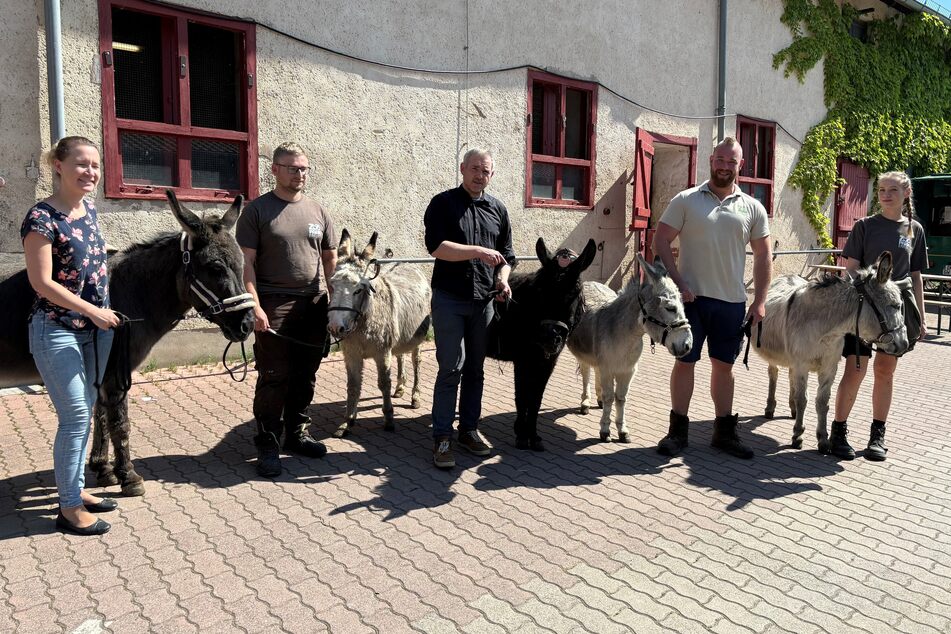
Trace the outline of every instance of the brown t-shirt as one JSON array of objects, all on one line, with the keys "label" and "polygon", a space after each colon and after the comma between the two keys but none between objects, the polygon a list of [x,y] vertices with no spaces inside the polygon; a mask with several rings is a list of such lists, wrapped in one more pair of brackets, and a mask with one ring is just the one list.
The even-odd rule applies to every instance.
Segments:
[{"label": "brown t-shirt", "polygon": [[236,240],[240,246],[256,250],[255,275],[259,294],[281,293],[299,295],[315,295],[320,292],[321,251],[337,248],[337,241],[330,215],[317,203],[305,197],[296,202],[286,202],[270,191],[249,203],[239,218],[236,229]]}]

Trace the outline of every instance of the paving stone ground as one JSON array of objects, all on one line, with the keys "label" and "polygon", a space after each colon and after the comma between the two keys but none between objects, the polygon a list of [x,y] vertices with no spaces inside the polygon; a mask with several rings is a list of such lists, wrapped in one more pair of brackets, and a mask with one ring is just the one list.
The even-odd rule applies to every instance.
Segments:
[{"label": "paving stone ground", "polygon": [[[580,383],[572,357],[563,356],[546,393],[541,428],[550,451],[542,454],[517,451],[512,444],[512,369],[487,361],[483,432],[496,450],[487,460],[460,454],[458,468],[444,473],[432,468],[429,409],[435,364],[431,348],[423,356],[423,407],[414,411],[398,400],[398,432],[384,433],[373,371],[367,371],[358,428],[347,440],[328,439],[330,454],[323,460],[284,459],[285,475],[272,483],[254,475],[250,414],[254,375],[236,384],[214,366],[137,375],[130,396],[135,467],[147,480],[145,497],[122,499],[110,533],[102,538],[82,538],[56,533],[51,448],[56,418],[44,393],[0,395],[0,631],[28,632],[467,632],[951,632],[951,336],[924,343],[899,364],[886,463],[840,462],[815,452],[815,413],[808,411],[805,448],[790,449],[791,420],[763,418],[767,380],[764,362],[754,357],[749,373],[738,365],[736,409],[757,456],[750,462],[726,457],[709,448],[713,413],[707,394],[708,362],[700,362],[687,452],[669,461],[653,450],[667,429],[669,354],[645,355],[626,405],[632,443],[596,443],[599,411],[578,415]],[[322,367],[312,412],[315,436],[326,439],[344,415],[345,375],[341,357],[331,357]],[[853,445],[864,447],[870,419],[870,379],[859,395],[851,424]]]}]

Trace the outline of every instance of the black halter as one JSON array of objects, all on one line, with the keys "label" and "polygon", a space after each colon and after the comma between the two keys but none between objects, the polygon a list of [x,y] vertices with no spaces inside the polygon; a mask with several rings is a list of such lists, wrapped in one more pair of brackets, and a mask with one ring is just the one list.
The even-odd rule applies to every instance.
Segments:
[{"label": "black halter", "polygon": [[[358,283],[358,286],[363,288],[367,293],[366,297],[361,303],[361,308],[342,306],[331,306],[327,308],[328,312],[334,311],[339,312],[351,312],[356,314],[358,319],[362,318],[366,312],[366,305],[371,294],[377,292],[372,283],[380,274],[381,270],[381,265],[376,259],[372,259],[367,264],[361,274],[361,278]],[[370,277],[366,277],[371,266],[375,268],[374,274]],[[338,342],[346,337],[346,335],[337,339],[334,343]]]},{"label": "black halter", "polygon": [[[651,323],[664,329],[661,339],[661,346],[665,345],[668,335],[673,331],[689,325],[689,321],[685,319],[681,319],[668,323],[663,322],[648,314],[638,293],[637,300],[642,316],[645,321]],[[650,340],[651,353],[656,354],[655,341],[651,335]]]},{"label": "black halter", "polygon": [[859,324],[863,306],[867,303],[874,313],[879,323],[881,331],[878,337],[873,340],[866,341],[867,344],[887,344],[893,342],[895,338],[895,333],[900,330],[903,324],[898,327],[890,329],[882,313],[868,292],[865,280],[861,278],[853,282],[853,287],[857,290],[859,297],[858,307],[856,312],[855,327],[855,346],[856,368],[860,370],[861,364],[859,354]]}]

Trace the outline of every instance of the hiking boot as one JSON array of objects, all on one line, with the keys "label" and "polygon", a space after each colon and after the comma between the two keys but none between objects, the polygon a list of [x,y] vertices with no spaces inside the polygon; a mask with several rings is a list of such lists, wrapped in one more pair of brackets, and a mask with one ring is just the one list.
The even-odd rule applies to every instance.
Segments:
[{"label": "hiking boot", "polygon": [[280,476],[282,472],[282,468],[279,453],[279,444],[275,435],[272,433],[265,432],[255,437],[254,441],[257,449],[257,456],[256,469],[258,474],[263,477],[272,478]]},{"label": "hiking boot", "polygon": [[447,469],[455,466],[455,462],[452,450],[451,439],[448,437],[442,437],[435,440],[433,452],[433,461],[435,466],[442,469]]},{"label": "hiking boot", "polygon": [[711,446],[726,452],[736,457],[743,459],[751,459],[754,454],[752,450],[740,442],[737,431],[738,421],[738,413],[731,416],[718,416],[715,420]]},{"label": "hiking boot", "polygon": [[524,450],[529,450],[537,452],[544,452],[545,448],[544,444],[540,436],[536,435],[531,437],[523,436],[517,436],[515,444],[517,449]]},{"label": "hiking boot", "polygon": [[325,444],[316,440],[308,433],[306,432],[300,434],[288,435],[285,440],[283,447],[284,451],[310,458],[320,458],[326,455],[327,451]]},{"label": "hiking boot", "polygon": [[311,421],[309,417],[301,415],[297,423],[285,423],[285,439],[283,447],[285,452],[291,453],[311,458],[320,458],[326,455],[327,451],[326,446],[312,437],[308,431]]},{"label": "hiking boot", "polygon": [[855,452],[849,443],[847,439],[848,430],[846,421],[833,421],[829,440],[830,450],[833,455],[844,460],[851,460],[855,458]]},{"label": "hiking boot", "polygon": [[875,461],[885,461],[887,450],[884,439],[885,433],[885,422],[875,420],[871,426],[870,437],[868,445],[864,453],[864,457],[868,460]]},{"label": "hiking boot", "polygon": [[458,435],[457,444],[474,455],[479,456],[486,456],[491,453],[491,449],[482,439],[476,430],[467,431],[459,430]]},{"label": "hiking boot", "polygon": [[680,415],[671,410],[669,428],[668,434],[660,441],[657,447],[657,452],[666,456],[674,456],[688,446],[688,430],[689,418],[685,415]]}]

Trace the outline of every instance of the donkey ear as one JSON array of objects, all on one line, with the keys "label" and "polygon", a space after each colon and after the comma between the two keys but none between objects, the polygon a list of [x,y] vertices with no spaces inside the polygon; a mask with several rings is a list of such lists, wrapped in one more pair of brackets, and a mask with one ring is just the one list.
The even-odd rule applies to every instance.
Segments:
[{"label": "donkey ear", "polygon": [[589,267],[595,258],[597,251],[597,245],[593,239],[589,239],[578,259],[569,266],[576,268],[578,276]]},{"label": "donkey ear", "polygon": [[885,250],[879,257],[876,263],[877,281],[880,284],[885,284],[891,277],[893,265],[891,252]]},{"label": "donkey ear", "polygon": [[204,226],[202,220],[195,214],[180,204],[173,190],[167,189],[166,194],[170,204],[173,214],[182,227],[184,231],[194,237],[197,237],[202,234]]},{"label": "donkey ear", "polygon": [[545,243],[544,238],[539,237],[536,243],[536,254],[543,267],[548,265],[552,261],[552,256]]},{"label": "donkey ear", "polygon": [[378,239],[378,232],[374,231],[367,246],[364,249],[360,257],[362,259],[372,259],[375,252],[377,239]]},{"label": "donkey ear", "polygon": [[338,258],[347,258],[351,256],[352,252],[352,239],[347,229],[345,227],[342,231],[337,250]]},{"label": "donkey ear", "polygon": [[668,274],[668,271],[662,260],[659,256],[655,255],[654,260],[652,264],[653,268],[658,272],[658,275],[664,276]]},{"label": "donkey ear", "polygon": [[640,252],[637,252],[636,258],[639,265],[645,276],[652,282],[656,280],[658,276],[658,274],[654,266],[647,262],[647,261]]},{"label": "donkey ear", "polygon": [[239,194],[234,200],[231,206],[222,218],[222,223],[225,229],[229,229],[234,226],[241,212],[244,196]]}]

